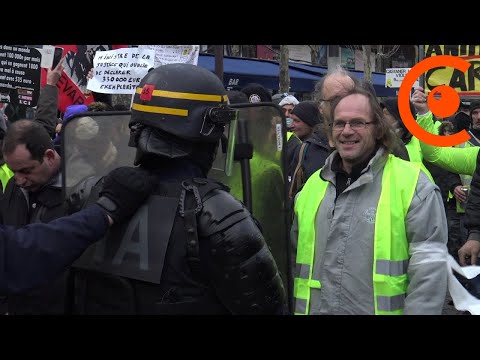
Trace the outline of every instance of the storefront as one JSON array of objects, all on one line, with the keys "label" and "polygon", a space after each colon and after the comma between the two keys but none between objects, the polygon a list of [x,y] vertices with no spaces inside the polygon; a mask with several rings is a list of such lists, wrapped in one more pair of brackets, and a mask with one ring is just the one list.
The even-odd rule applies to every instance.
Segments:
[{"label": "storefront", "polygon": [[[279,87],[279,63],[272,60],[260,60],[247,58],[229,57],[225,56],[223,60],[224,76],[224,84],[227,89],[240,89],[249,83],[258,83],[275,93]],[[310,93],[314,91],[315,83],[323,76],[327,73],[328,69],[324,67],[303,64],[299,63],[289,62],[290,90],[291,93]],[[395,89],[385,88],[385,74],[381,73],[372,73],[372,82],[378,97],[396,96]],[[215,71],[215,59],[214,55],[206,54],[199,54],[198,65],[203,67],[213,72]],[[360,79],[363,79],[363,72],[359,71],[351,70],[349,71]]]}]

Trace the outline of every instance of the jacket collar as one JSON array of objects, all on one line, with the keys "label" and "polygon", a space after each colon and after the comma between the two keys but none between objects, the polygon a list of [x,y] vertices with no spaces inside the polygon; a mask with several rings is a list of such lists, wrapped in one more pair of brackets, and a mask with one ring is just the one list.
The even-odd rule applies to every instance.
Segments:
[{"label": "jacket collar", "polygon": [[[380,147],[375,154],[361,171],[358,180],[356,180],[357,186],[370,182],[373,182],[374,177],[382,170],[387,160],[388,155],[382,147]],[[333,168],[332,170],[332,166],[336,161],[340,161],[340,156],[337,149],[327,158],[324,166],[321,171],[320,176],[323,180],[331,182],[334,185],[336,185],[336,172]]]}]

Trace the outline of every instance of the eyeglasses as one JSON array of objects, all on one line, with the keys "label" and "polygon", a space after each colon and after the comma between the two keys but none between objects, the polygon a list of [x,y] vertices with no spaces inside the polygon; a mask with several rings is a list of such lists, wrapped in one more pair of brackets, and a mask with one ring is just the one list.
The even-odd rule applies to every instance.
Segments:
[{"label": "eyeglasses", "polygon": [[365,129],[367,125],[372,123],[374,122],[367,122],[360,120],[352,120],[348,122],[342,120],[338,120],[333,122],[333,130],[338,131],[342,131],[348,123],[352,130],[360,130]]}]

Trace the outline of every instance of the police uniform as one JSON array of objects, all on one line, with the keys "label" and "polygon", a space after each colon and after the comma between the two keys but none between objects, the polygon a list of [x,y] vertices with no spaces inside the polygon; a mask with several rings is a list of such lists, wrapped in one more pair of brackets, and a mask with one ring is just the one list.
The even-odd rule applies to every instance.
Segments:
[{"label": "police uniform", "polygon": [[[158,185],[146,202],[128,222],[111,230],[106,240],[87,250],[75,265],[74,312],[81,314],[279,314],[285,311],[286,295],[276,263],[256,223],[245,207],[229,193],[225,185],[205,178],[211,166],[226,123],[235,116],[235,111],[226,106],[228,100],[223,85],[214,74],[205,69],[190,64],[168,64],[150,71],[142,80],[135,92],[130,125],[132,130],[131,144],[137,148],[135,165],[139,165],[138,171],[147,171]],[[93,186],[91,200],[96,191]]]}]

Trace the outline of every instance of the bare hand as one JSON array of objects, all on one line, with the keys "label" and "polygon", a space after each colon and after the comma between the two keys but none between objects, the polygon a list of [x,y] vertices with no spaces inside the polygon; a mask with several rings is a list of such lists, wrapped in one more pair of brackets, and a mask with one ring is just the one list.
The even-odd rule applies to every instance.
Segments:
[{"label": "bare hand", "polygon": [[91,68],[88,73],[86,78],[88,79],[86,80],[89,80],[93,78],[93,68]]},{"label": "bare hand", "polygon": [[467,197],[465,193],[461,190],[462,186],[460,185],[456,187],[455,187],[454,191],[454,195],[457,200],[462,203],[464,203],[467,201]]},{"label": "bare hand", "polygon": [[[93,78],[93,68],[91,68],[88,73],[86,79],[87,77],[87,81],[88,81]],[[85,87],[84,95],[86,96],[90,96],[92,93],[92,91],[86,88]],[[87,85],[88,87],[88,84]]]},{"label": "bare hand", "polygon": [[411,100],[418,114],[422,115],[426,114],[429,110],[427,101],[428,97],[425,93],[423,88],[421,87],[416,87],[412,96]]},{"label": "bare hand", "polygon": [[65,59],[65,55],[59,62],[55,68],[53,69],[48,68],[47,77],[47,84],[55,86],[62,75],[62,73],[64,69],[63,63]]},{"label": "bare hand", "polygon": [[467,240],[467,242],[459,249],[458,254],[460,263],[462,266],[471,265],[476,265],[479,252],[480,252],[480,242],[476,240]]}]

